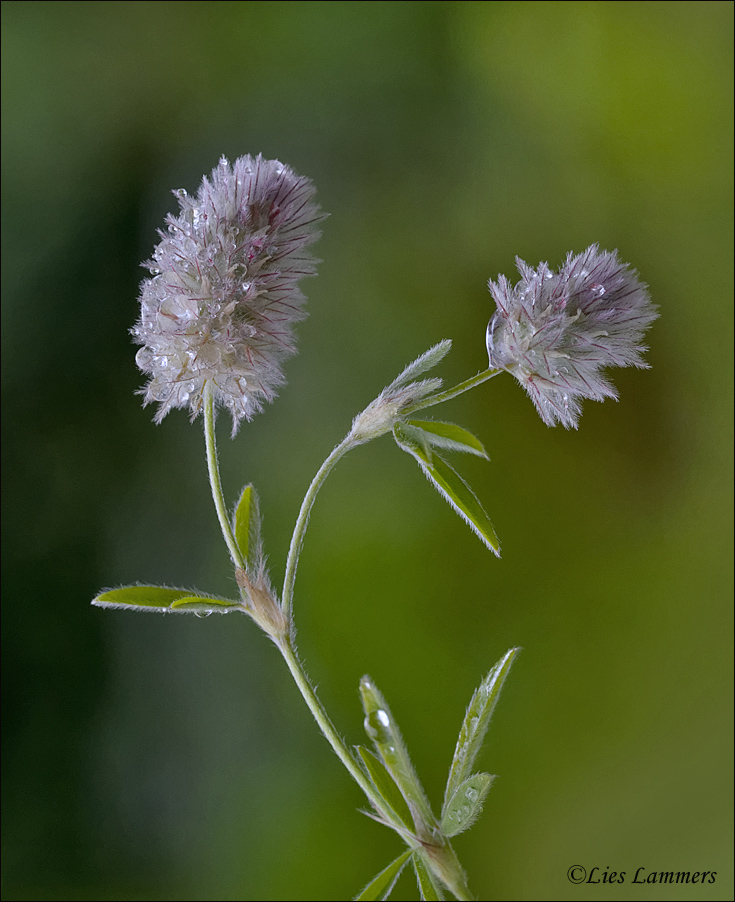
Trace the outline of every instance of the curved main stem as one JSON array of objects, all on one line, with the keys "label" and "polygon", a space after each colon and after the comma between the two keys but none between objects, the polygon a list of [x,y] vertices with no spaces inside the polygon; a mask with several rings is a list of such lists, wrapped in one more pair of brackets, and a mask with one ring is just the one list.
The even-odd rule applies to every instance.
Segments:
[{"label": "curved main stem", "polygon": [[384,811],[382,800],[376,793],[372,785],[356,762],[344,741],[339,734],[314,690],[297,655],[290,636],[276,642],[307,705],[323,734],[340,760],[374,806],[386,820],[393,821],[392,815]]},{"label": "curved main stem", "polygon": [[[344,766],[365,794],[384,822],[394,828],[412,848],[419,849],[419,840],[408,832],[403,824],[399,823],[369,779],[336,729],[316,694],[296,653],[291,631],[270,634],[282,655],[315,721]],[[335,465],[345,453],[360,442],[350,433],[331,453],[322,465],[312,481],[302,503],[289,548],[281,605],[286,621],[290,623],[297,566],[312,508],[320,488]],[[207,382],[203,395],[205,444],[209,477],[214,502],[222,533],[234,565],[239,570],[245,570],[245,562],[236,541],[228,516],[222,490],[216,447],[214,416],[214,402],[211,387]],[[445,882],[459,900],[471,899],[461,867],[451,846],[447,844],[422,851],[423,856],[430,858]],[[498,370],[487,370],[449,390],[419,402],[404,410],[405,414],[449,400],[497,374]]]},{"label": "curved main stem", "polygon": [[[381,800],[360,768],[334,726],[322,704],[319,700],[296,654],[291,637],[287,635],[276,640],[276,644],[281,652],[298,687],[318,725],[339,758],[371,802],[389,820],[390,814],[383,811]],[[214,421],[214,405],[211,391],[207,385],[204,392],[204,427],[208,469],[213,498],[221,529],[235,566],[245,570],[245,565],[230,525],[222,490],[216,448]],[[335,449],[319,470],[306,495],[296,526],[289,556],[291,567],[287,574],[287,583],[292,591],[298,554],[302,543],[311,508],[319,488],[332,468],[352,444],[345,441]]]},{"label": "curved main stem", "polygon": [[329,474],[341,457],[355,445],[349,434],[331,453],[322,465],[312,481],[303,500],[292,537],[289,550],[283,587],[281,605],[286,616],[290,618],[293,601],[293,592],[298,562],[310,516],[312,508],[319,490]]},{"label": "curved main stem", "polygon": [[[302,695],[323,734],[345,767],[387,824],[391,824],[413,850],[419,849],[419,840],[407,833],[405,827],[397,821],[391,811],[386,811],[383,800],[375,791],[371,782],[364,774],[336,729],[310,683],[302,665],[297,656],[290,637],[286,637],[277,644]],[[428,856],[442,875],[442,878],[460,902],[465,902],[472,899],[463,870],[451,846],[447,844],[432,848]]]}]

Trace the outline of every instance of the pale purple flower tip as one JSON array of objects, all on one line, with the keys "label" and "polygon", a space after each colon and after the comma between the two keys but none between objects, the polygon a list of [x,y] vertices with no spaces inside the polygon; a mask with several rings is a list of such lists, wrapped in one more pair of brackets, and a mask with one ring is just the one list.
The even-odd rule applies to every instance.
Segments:
[{"label": "pale purple flower tip", "polygon": [[316,261],[306,249],[320,236],[316,226],[325,216],[312,200],[316,191],[312,183],[278,161],[242,156],[231,166],[224,156],[208,180],[205,176],[195,198],[183,190],[175,191],[181,209],[178,216],[167,215],[167,229],[146,265],[153,277],[141,282],[141,316],[132,333],[141,345],[135,362],[151,378],[144,391],[145,403],[158,402],[157,423],[174,407],[189,407],[193,419],[201,409],[204,386],[210,382],[216,402],[230,410],[234,434],[242,418],[250,419],[275,397],[275,388],[285,382],[280,364],[294,352],[293,324],[306,316],[302,308],[306,300],[297,283],[304,277],[316,274]]},{"label": "pale purple flower tip", "polygon": [[578,256],[570,255],[556,275],[543,262],[535,270],[517,257],[516,263],[522,279],[513,287],[502,274],[496,283],[489,281],[489,288],[498,308],[487,328],[487,344],[490,366],[510,372],[528,392],[544,422],[551,427],[557,423],[576,428],[583,397],[601,401],[606,397],[617,398],[617,392],[600,371],[609,366],[648,367],[641,355],[647,349],[642,343],[644,333],[658,314],[635,270],[619,261],[616,252],[600,251],[596,244]]}]

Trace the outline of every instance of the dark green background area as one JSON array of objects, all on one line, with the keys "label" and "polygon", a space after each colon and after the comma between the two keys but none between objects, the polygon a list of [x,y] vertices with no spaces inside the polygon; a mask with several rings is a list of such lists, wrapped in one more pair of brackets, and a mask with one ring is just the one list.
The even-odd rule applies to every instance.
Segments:
[{"label": "dark green background area", "polygon": [[[514,269],[514,257],[556,265],[596,241],[638,268],[662,314],[649,334],[651,371],[616,371],[621,403],[586,404],[578,433],[544,427],[523,391],[505,375],[433,412],[480,435],[493,461],[456,460],[495,520],[504,556],[495,560],[387,437],[354,451],[338,466],[315,507],[297,582],[296,613],[300,650],[334,720],[350,742],[364,741],[357,681],[369,672],[390,702],[431,797],[438,804],[465,706],[482,675],[512,644],[524,647],[493,721],[481,767],[498,775],[481,821],[455,844],[479,899],[730,899],[733,892],[731,852],[732,4],[721,2],[9,2],[3,4],[3,671],[3,879],[5,899],[345,899],[401,850],[396,837],[358,812],[366,804],[315,728],[275,650],[246,618],[179,618],[96,610],[88,602],[101,587],[143,581],[231,594],[234,587],[207,486],[201,430],[177,410],[156,428],[134,393],[142,384],[128,330],[136,319],[138,284],[177,186],[193,191],[221,156],[263,152],[313,179],[329,216],[319,245],[320,275],[306,284],[310,310],[280,398],[231,442],[223,416],[220,439],[224,486],[231,503],[247,480],[259,487],[272,571],[280,581],[293,522],[310,478],[356,414],[413,358],[444,337],[455,343],[440,372],[451,385],[487,366],[483,333],[493,307],[485,282]],[[718,872],[715,885],[641,888],[629,883],[637,869]],[[572,865],[627,872],[626,884],[573,887],[565,875]],[[417,898],[407,879],[396,897]]]}]

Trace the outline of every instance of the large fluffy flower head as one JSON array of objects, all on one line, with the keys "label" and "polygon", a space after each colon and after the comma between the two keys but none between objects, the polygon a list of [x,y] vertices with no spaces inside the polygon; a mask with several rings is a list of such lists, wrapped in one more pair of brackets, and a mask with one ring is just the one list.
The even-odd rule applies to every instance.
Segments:
[{"label": "large fluffy flower head", "polygon": [[204,389],[209,382],[216,403],[230,409],[234,434],[242,418],[249,419],[275,396],[275,389],[284,382],[281,363],[294,352],[293,324],[304,317],[305,299],[298,284],[302,277],[316,274],[316,261],[306,249],[320,236],[316,225],[325,217],[313,200],[315,189],[312,183],[278,161],[242,156],[232,165],[223,157],[193,198],[183,190],[175,191],[180,207],[179,216],[168,215],[167,227],[146,266],[153,276],[141,283],[141,314],[132,332],[141,346],[135,362],[151,378],[143,392],[146,404],[158,401],[157,423],[174,407],[188,407],[193,419],[201,409]]},{"label": "large fluffy flower head", "polygon": [[498,308],[487,328],[487,344],[490,366],[510,372],[528,392],[544,422],[551,427],[557,423],[576,428],[583,398],[602,400],[607,397],[617,398],[617,392],[601,371],[610,366],[635,366],[645,369],[643,335],[657,315],[645,285],[639,280],[637,272],[619,261],[616,252],[600,251],[596,244],[578,256],[570,254],[557,274],[543,262],[535,270],[519,259],[515,260],[522,279],[513,287],[503,275],[488,285]]}]

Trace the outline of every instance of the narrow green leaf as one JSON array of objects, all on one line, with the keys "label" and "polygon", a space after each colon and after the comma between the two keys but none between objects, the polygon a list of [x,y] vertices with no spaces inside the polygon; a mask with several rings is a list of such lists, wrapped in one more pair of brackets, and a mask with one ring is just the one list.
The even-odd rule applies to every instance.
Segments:
[{"label": "narrow green leaf", "polygon": [[221,600],[210,597],[196,596],[190,596],[178,600],[173,603],[170,608],[171,612],[180,613],[197,613],[201,614],[220,613],[227,613],[236,608],[242,609],[242,604],[237,602]]},{"label": "narrow green leaf", "polygon": [[356,747],[369,776],[387,806],[412,834],[415,828],[406,802],[397,785],[381,761],[369,750],[361,745]]},{"label": "narrow green leaf", "polygon": [[105,608],[115,608],[166,613],[210,613],[214,611],[225,613],[240,606],[238,602],[198,594],[189,589],[174,589],[165,587],[136,585],[103,591],[92,601],[93,605]]},{"label": "narrow green leaf", "polygon": [[407,366],[391,384],[388,388],[398,387],[406,384],[435,366],[444,358],[451,348],[451,340],[446,339],[431,348]]},{"label": "narrow green leaf", "polygon": [[375,686],[369,676],[364,676],[360,682],[360,689],[365,716],[365,730],[374,744],[379,756],[403,795],[412,814],[419,817],[426,826],[433,827],[436,822],[427,798],[412,764],[399,729],[383,696]]},{"label": "narrow green leaf", "polygon": [[403,424],[397,423],[393,430],[396,441],[401,448],[414,457],[429,480],[450,505],[492,552],[499,556],[499,542],[491,521],[477,498],[467,484],[438,454],[432,453],[429,448],[407,431]]},{"label": "narrow green leaf", "polygon": [[505,655],[491,670],[474,693],[466,713],[459,735],[445,793],[442,817],[446,813],[448,804],[460,786],[471,776],[474,763],[480,750],[495,707],[507,676],[520,648],[512,648]]},{"label": "narrow green leaf", "polygon": [[243,489],[233,517],[233,531],[239,548],[244,558],[248,569],[257,567],[262,558],[261,522],[258,496],[253,486],[249,483]]},{"label": "narrow green leaf", "polygon": [[409,849],[403,853],[375,877],[355,898],[355,902],[372,902],[379,899],[387,899],[405,865],[413,852]]},{"label": "narrow green leaf", "polygon": [[441,821],[441,829],[445,836],[451,837],[467,830],[474,822],[481,812],[485,797],[494,779],[492,775],[480,773],[472,775],[461,783],[446,804]]},{"label": "narrow green leaf", "polygon": [[412,861],[416,875],[421,899],[430,902],[437,902],[437,900],[444,900],[445,896],[440,885],[430,870],[426,865],[421,854],[415,851],[412,858]]},{"label": "narrow green leaf", "polygon": [[479,439],[467,430],[454,424],[441,422],[416,420],[408,420],[406,425],[423,433],[422,439],[433,446],[473,454],[489,459],[486,451]]}]

